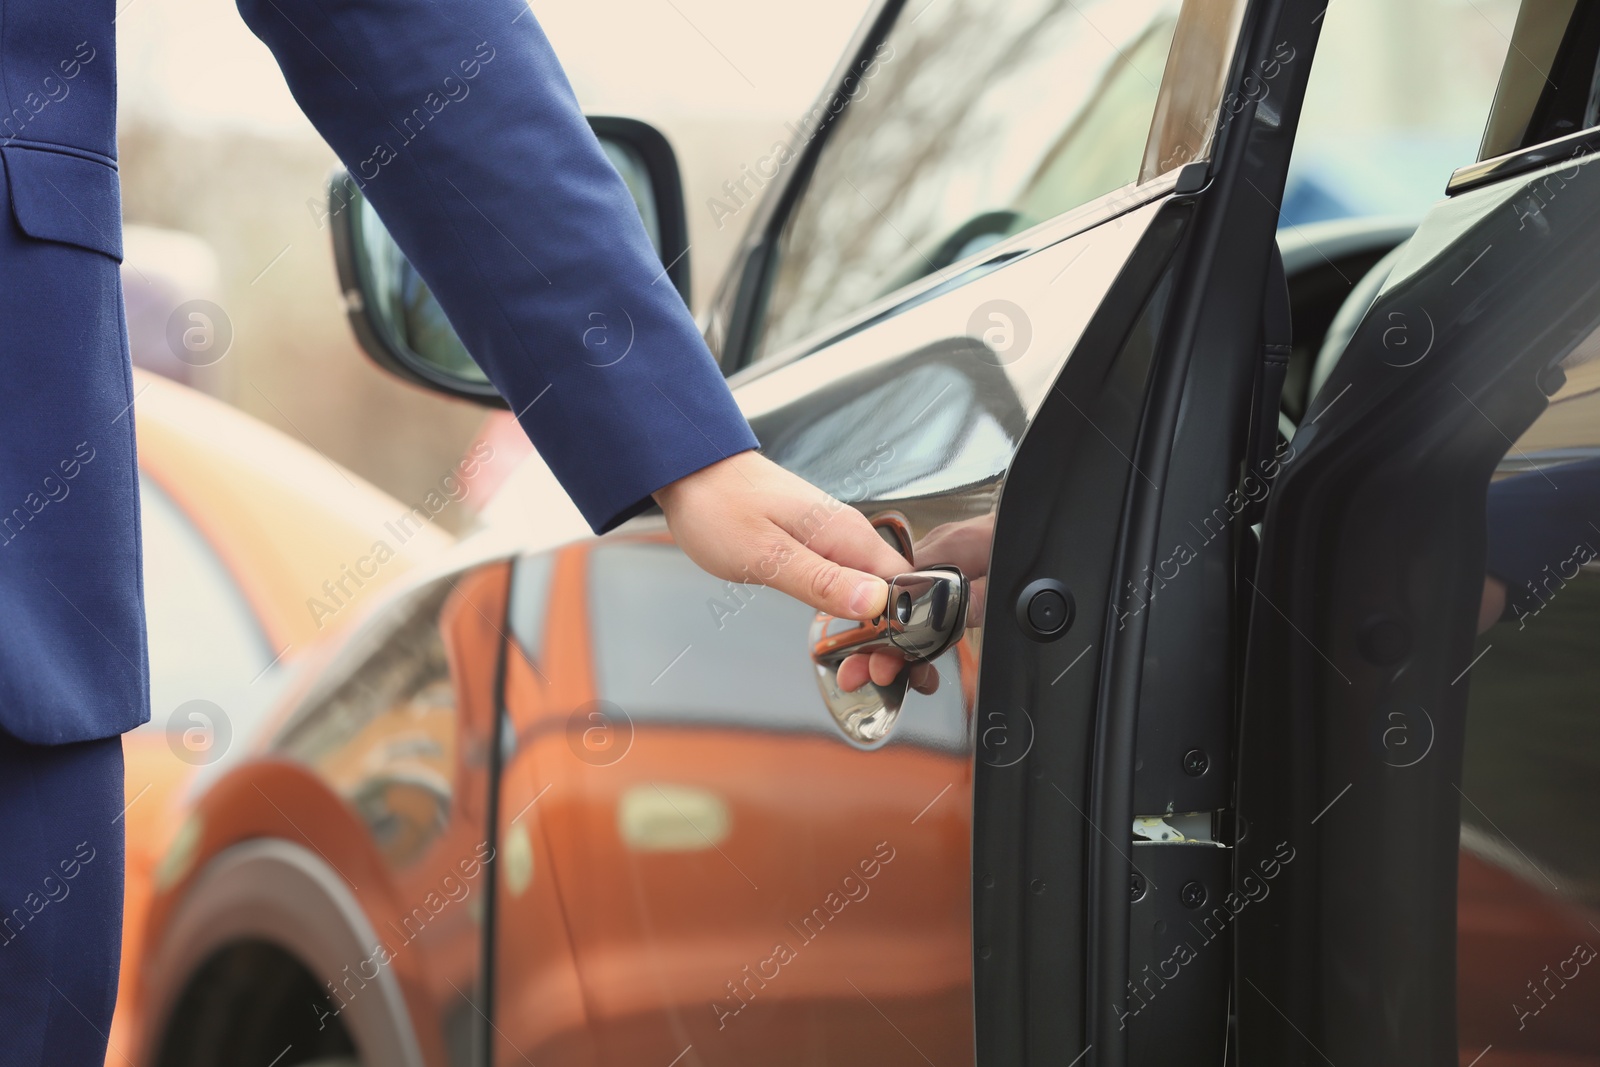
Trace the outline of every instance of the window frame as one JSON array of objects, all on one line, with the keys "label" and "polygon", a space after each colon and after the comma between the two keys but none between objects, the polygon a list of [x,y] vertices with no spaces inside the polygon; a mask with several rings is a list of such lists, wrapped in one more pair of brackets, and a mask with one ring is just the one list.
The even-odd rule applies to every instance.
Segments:
[{"label": "window frame", "polygon": [[[1446,196],[1453,196],[1568,159],[1576,160],[1600,150],[1600,124],[1532,143],[1522,143],[1532,134],[1531,125],[1547,95],[1550,76],[1563,57],[1564,50],[1585,10],[1574,0],[1522,0],[1477,160],[1454,171],[1447,185]],[[1565,20],[1558,35],[1550,36],[1551,19]]]},{"label": "window frame", "polygon": [[[909,0],[878,0],[865,17],[813,107],[825,116],[789,171],[762,200],[707,312],[706,335],[725,373],[736,385],[820,350],[872,323],[967,282],[990,268],[1068,238],[1173,192],[1195,192],[1207,183],[1211,164],[1227,126],[1225,112],[1242,110],[1251,101],[1222,99],[1241,55],[1240,36],[1248,0],[1183,0],[1157,96],[1140,173],[1133,182],[973,253],[932,276],[920,278],[807,334],[762,360],[754,359],[777,261],[779,237],[810,186],[810,179],[843,109],[834,114],[828,105],[844,92],[844,83],[888,36]],[[1180,151],[1175,131],[1202,128],[1210,133],[1188,152]]]}]

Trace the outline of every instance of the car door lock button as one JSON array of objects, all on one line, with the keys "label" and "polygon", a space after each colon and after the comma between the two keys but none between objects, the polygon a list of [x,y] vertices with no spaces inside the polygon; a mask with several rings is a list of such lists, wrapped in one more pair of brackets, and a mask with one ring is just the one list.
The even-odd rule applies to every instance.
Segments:
[{"label": "car door lock button", "polygon": [[1072,596],[1061,583],[1052,579],[1042,579],[1029,584],[1018,599],[1017,608],[1018,621],[1028,637],[1040,641],[1053,640],[1066,632],[1074,619],[1075,607]]}]

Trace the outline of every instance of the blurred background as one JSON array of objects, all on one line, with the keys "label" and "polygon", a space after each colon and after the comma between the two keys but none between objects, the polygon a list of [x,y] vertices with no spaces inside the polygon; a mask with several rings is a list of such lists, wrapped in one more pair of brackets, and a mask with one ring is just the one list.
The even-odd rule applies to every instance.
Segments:
[{"label": "blurred background", "polygon": [[[195,841],[182,805],[245,751],[296,674],[315,675],[330,636],[349,625],[377,589],[479,525],[483,506],[529,450],[509,417],[419,390],[378,369],[360,352],[346,320],[325,223],[325,181],[337,161],[293,103],[266,48],[247,31],[230,0],[121,0],[118,23],[121,176],[127,237],[123,276],[134,361],[142,370],[136,403],[144,503],[153,722],[128,736],[128,897],[123,983],[144,957],[143,920],[153,889],[172,885]],[[745,0],[534,0],[530,7],[552,41],[587,112],[645,119],[671,140],[685,179],[696,313],[708,300],[752,213],[712,209],[723,185],[793,135],[869,5],[867,0],[816,0],[804,5],[754,5]],[[1419,220],[1455,168],[1473,159],[1519,4],[1514,0],[1331,0],[1283,206],[1283,228],[1350,216]],[[181,360],[171,330],[199,300],[219,341],[205,359]],[[398,563],[370,563],[376,537],[405,546]],[[991,0],[909,0],[967,5],[979,26]],[[113,1032],[113,1049],[130,1047],[125,1007]],[[420,513],[423,530],[399,537],[392,524]]]},{"label": "blurred background", "polygon": [[[319,203],[334,157],[295,107],[269,55],[226,0],[128,0],[119,19],[121,156],[128,254],[125,281],[136,363],[198,388],[280,429],[408,503],[422,495],[456,462],[485,420],[481,409],[432,397],[380,373],[360,355],[344,319]],[[717,220],[707,203],[723,182],[766,151],[810,105],[867,5],[865,0],[821,0],[802,6],[753,8],[737,0],[590,0],[582,5],[538,0],[531,7],[551,38],[587,111],[641,117],[665,131],[679,153],[689,204],[696,309],[709,296],[745,219]],[[1445,176],[1476,146],[1484,104],[1462,87],[1483,84],[1482,68],[1499,66],[1516,7],[1511,0],[1435,0],[1397,5],[1372,0],[1332,0],[1322,49],[1345,52],[1341,82],[1314,81],[1295,174],[1284,203],[1287,224],[1352,214],[1417,214],[1440,193]],[[172,309],[190,299],[209,299],[225,312],[234,336],[226,357],[207,367],[192,367],[173,358],[163,332]],[[464,528],[471,500],[452,504],[437,519],[451,531]],[[1418,49],[1419,27],[1454,26],[1454,37]]]},{"label": "blurred background", "polygon": [[[294,104],[267,49],[251,35],[228,0],[125,0],[118,22],[121,163],[127,244],[124,278],[135,364],[184,382],[273,425],[409,504],[419,499],[457,462],[484,421],[484,409],[440,399],[378,372],[360,353],[344,318],[323,211],[324,181],[337,160]],[[866,7],[865,0],[822,0],[799,7],[765,9],[758,19],[737,0],[590,0],[581,4],[542,1],[532,7],[564,63],[586,111],[642,117],[665,131],[679,154],[689,205],[696,304],[707,299],[744,219],[716,221],[705,201],[744,165],[760,157],[811,104]],[[193,367],[173,357],[164,332],[173,308],[197,298],[221,307],[234,334],[227,355],[210,366]],[[460,531],[477,501],[470,495],[436,517],[447,529]]]}]

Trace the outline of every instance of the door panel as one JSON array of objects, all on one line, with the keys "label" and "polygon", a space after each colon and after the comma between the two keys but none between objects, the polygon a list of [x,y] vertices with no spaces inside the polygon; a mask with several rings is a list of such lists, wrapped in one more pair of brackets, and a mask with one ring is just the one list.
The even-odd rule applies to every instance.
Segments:
[{"label": "door panel", "polygon": [[[1290,625],[1254,632],[1240,756],[1240,812],[1252,835],[1240,852],[1257,859],[1285,839],[1296,852],[1267,899],[1239,918],[1241,1058],[1246,1062],[1412,1064],[1593,1062],[1593,1031],[1556,998],[1541,1021],[1518,1016],[1541,1005],[1542,966],[1582,973],[1572,958],[1594,906],[1583,890],[1583,836],[1536,828],[1529,815],[1565,818],[1592,739],[1569,694],[1581,677],[1568,651],[1584,627],[1585,577],[1572,553],[1594,532],[1491,481],[1502,462],[1553,486],[1574,475],[1555,442],[1585,443],[1581,403],[1563,402],[1535,422],[1568,373],[1578,382],[1599,316],[1593,246],[1600,233],[1600,192],[1589,157],[1460,191],[1426,217],[1310,410],[1266,520],[1259,593]],[[1497,538],[1550,525],[1561,533],[1546,562],[1570,585],[1522,635],[1498,626],[1475,645],[1473,634]],[[1580,475],[1562,497],[1581,513],[1587,496]]]},{"label": "door panel", "polygon": [[[1487,544],[1485,599],[1490,613],[1504,598],[1501,612],[1481,619],[1470,678],[1461,779],[1461,820],[1457,928],[1460,1053],[1463,1060],[1481,1055],[1485,1067],[1535,1067],[1548,1063],[1600,1065],[1600,1027],[1593,1010],[1600,988],[1588,988],[1600,940],[1600,836],[1591,820],[1570,818],[1600,799],[1600,673],[1594,651],[1600,631],[1600,462],[1600,332],[1589,332],[1540,384],[1550,395],[1548,406],[1504,454],[1488,487],[1484,521]],[[1526,226],[1559,224],[1547,211],[1558,195],[1593,200],[1597,186],[1574,166],[1520,186],[1538,199],[1511,199]]]},{"label": "door panel", "polygon": [[[644,522],[623,535],[520,562],[553,574],[547,589],[513,601],[514,626],[537,634],[538,655],[513,655],[506,685],[510,721],[501,802],[501,856],[530,855],[531,878],[503,864],[497,969],[497,1062],[620,1063],[686,1052],[684,1063],[870,1063],[968,1063],[972,1056],[971,864],[975,667],[984,632],[980,624],[937,662],[942,684],[935,695],[910,694],[889,740],[869,751],[843,735],[819,692],[809,655],[810,609],[765,588],[724,584],[701,573]],[[738,393],[770,456],[868,513],[895,513],[919,543],[918,566],[945,561],[933,531],[977,524],[985,551],[1000,483],[1033,411],[1049,390],[1049,352],[1070,351],[1100,296],[1158,208],[1149,205],[980,280],[967,300],[1043,298],[1053,276],[1088,265],[1081,285],[1062,293],[1058,319],[1041,322],[1029,351],[1002,368],[981,341],[959,333],[970,314],[932,301],[745,386]],[[537,627],[515,621],[541,612]]]},{"label": "door panel", "polygon": [[[1156,467],[1147,452],[1188,448],[1195,495],[1232,489],[1249,409],[1274,211],[1269,200],[1212,175],[1210,215],[1195,196],[1208,180],[1204,164],[1127,186],[864,304],[734,379],[735,393],[770,456],[871,517],[891,516],[908,531],[916,567],[956,562],[973,582],[978,607],[961,642],[937,660],[942,685],[934,695],[911,694],[886,740],[864,747],[842,733],[820,693],[808,652],[812,612],[772,591],[710,580],[672,549],[657,518],[520,563],[552,578],[516,583],[512,622],[527,648],[508,672],[501,850],[525,855],[515,888],[502,866],[496,952],[496,1063],[964,1064],[1001,1049],[1007,984],[1027,984],[1034,1030],[1020,1043],[1041,1060],[1082,1052],[1089,989],[1114,1025],[1123,985],[1085,981],[1086,868],[1114,882],[1124,906],[1130,869],[1110,870],[1080,814],[1099,804],[1090,779],[1103,720],[1104,628],[1116,622],[1112,574],[1131,586],[1139,569],[1123,546],[1130,486]],[[1071,576],[1083,619],[1064,641],[1028,642],[1013,606],[1027,578]],[[996,820],[1018,783],[1052,798],[1020,823],[1038,838],[994,864],[973,864],[1011,831]],[[1238,26],[1239,3],[1189,0],[1174,35]],[[1054,925],[1037,973],[1008,977],[1041,902]],[[1222,122],[1223,99],[1205,108],[1206,135],[1181,158],[1205,155],[1219,131],[1260,105],[1260,92]],[[1219,76],[1216,48],[1194,55],[1204,74],[1169,58],[1165,78],[1184,88]],[[767,291],[759,271],[742,268],[741,313],[756,322]],[[1219,1049],[1226,1002],[1217,984],[1168,1002],[1208,1004]],[[1209,416],[1164,445],[1149,436],[1155,422],[1170,436],[1183,404],[1202,405]],[[1192,584],[1227,612],[1229,569]],[[1265,189],[1282,186],[1281,152],[1248,173]],[[1172,366],[1172,387],[1150,408],[1151,371]],[[1280,139],[1294,106],[1287,87],[1269,128]],[[1131,815],[1100,824],[1131,848]],[[779,203],[808,196],[805,162]],[[1226,285],[1211,284],[1208,265],[1227,259]],[[1211,243],[1194,254],[1192,231]]]},{"label": "door panel", "polygon": [[[888,1063],[914,1057],[877,1013],[880,1009],[928,1043],[947,1048],[960,1035],[967,982],[965,825],[951,796],[967,790],[966,719],[955,668],[944,691],[915,708],[898,752],[865,752],[843,742],[813,683],[804,653],[811,612],[767,590],[744,590],[735,616],[715,616],[706,606],[730,595],[658,537],[641,536],[565,550],[571,562],[553,590],[551,632],[567,634],[567,648],[552,648],[545,672],[563,671],[562,655],[586,655],[595,688],[548,728],[526,717],[542,684],[532,677],[510,692],[517,751],[507,767],[507,797],[539,798],[520,820],[536,827],[550,864],[531,877],[565,903],[562,967],[541,963],[548,984],[570,959],[588,1011],[587,1029],[561,1035],[599,1062],[639,1062],[677,1041],[668,1058],[692,1044],[704,1062],[810,1062],[846,1048]],[[506,1038],[543,1063],[566,1048],[546,1034],[544,1014],[534,1006],[501,1022]],[[502,982],[512,986],[542,952],[503,954]],[[588,609],[587,628],[573,625],[580,606]]]}]

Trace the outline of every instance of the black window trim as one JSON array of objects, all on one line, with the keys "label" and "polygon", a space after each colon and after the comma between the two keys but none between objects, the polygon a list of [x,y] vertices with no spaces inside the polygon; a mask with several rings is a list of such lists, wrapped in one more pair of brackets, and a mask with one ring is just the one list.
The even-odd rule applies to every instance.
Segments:
[{"label": "black window trim", "polygon": [[[1563,66],[1571,62],[1574,35],[1584,33],[1583,17],[1591,13],[1584,6],[1564,0],[1550,0],[1558,6],[1544,12],[1529,12],[1540,0],[1523,0],[1491,111],[1486,121],[1484,148],[1485,152],[1510,140],[1500,128],[1511,124],[1522,132],[1520,139],[1533,135],[1533,125],[1549,104],[1554,86],[1550,77],[1564,78]],[[1446,196],[1453,196],[1521,174],[1566,161],[1574,162],[1600,151],[1600,124],[1530,144],[1526,144],[1456,169],[1446,185]],[[1524,66],[1535,64],[1523,46],[1540,51],[1522,37],[1536,33],[1540,16],[1554,13],[1564,9],[1567,21],[1555,50],[1547,59],[1547,69],[1539,69],[1545,85],[1531,104],[1526,101],[1525,87],[1517,84],[1527,78]],[[1580,63],[1580,69],[1592,69],[1593,61]],[[1587,58],[1587,51],[1577,58]]]},{"label": "black window trim", "polygon": [[[945,286],[1004,255],[1016,258],[1061,241],[1177,190],[1193,191],[1204,184],[1221,136],[1212,136],[1199,160],[1182,162],[1158,174],[1140,177],[1126,186],[1034,226],[891,294],[851,315],[833,321],[765,359],[753,360],[756,330],[763,319],[779,235],[803,193],[838,118],[826,106],[843,89],[844,79],[882,43],[893,27],[908,0],[882,0],[869,13],[814,106],[827,116],[805,146],[800,160],[779,188],[761,201],[746,238],[710,308],[707,320],[719,323],[718,361],[734,386],[817,351],[881,319],[922,302],[929,290]],[[1204,16],[1234,10],[1232,56],[1219,72],[1206,70],[1214,58],[1195,49],[1180,49],[1177,37],[1162,78],[1154,113],[1185,112],[1222,132],[1223,101],[1175,100],[1178,88],[1194,83],[1193,74],[1220,74],[1225,85],[1239,49],[1244,0],[1182,0],[1177,33],[1182,34],[1204,20]],[[1147,135],[1146,157],[1166,130],[1155,121]]]},{"label": "black window trim", "polygon": [[1049,248],[1174,193],[1187,183],[1202,184],[1203,176],[1187,168],[1206,164],[1192,164],[1166,172],[1142,184],[1129,183],[1067,212],[1052,217],[897,290],[802,337],[767,358],[743,366],[729,376],[730,385],[736,387],[831,346],[874,325],[1000,267]]},{"label": "black window trim", "polygon": [[1446,196],[1455,196],[1521,174],[1566,161],[1577,162],[1600,151],[1600,125],[1509,153],[1462,167],[1453,172],[1446,189]]}]

